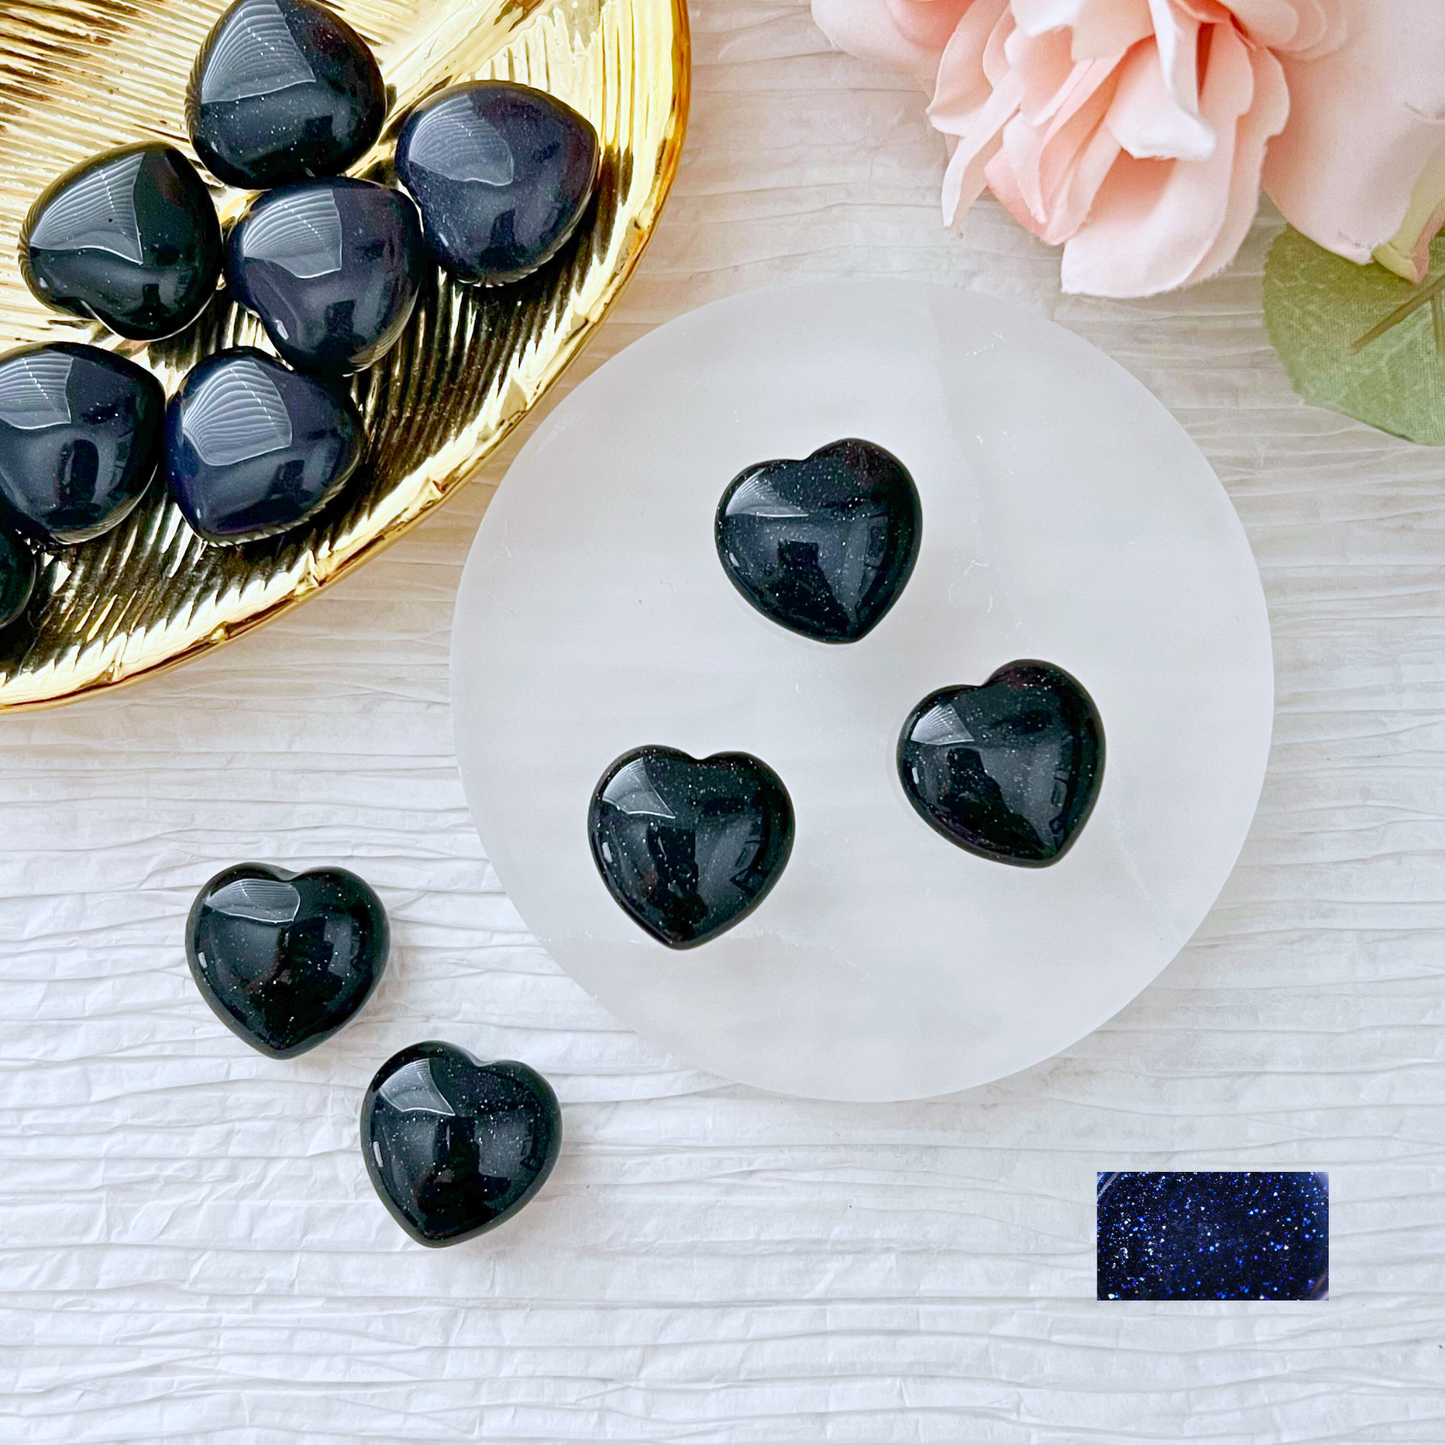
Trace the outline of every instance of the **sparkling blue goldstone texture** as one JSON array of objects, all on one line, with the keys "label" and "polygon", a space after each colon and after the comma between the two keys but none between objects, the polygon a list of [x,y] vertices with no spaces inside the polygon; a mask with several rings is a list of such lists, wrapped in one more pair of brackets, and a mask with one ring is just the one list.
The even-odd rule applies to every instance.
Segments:
[{"label": "sparkling blue goldstone texture", "polygon": [[463,283],[498,284],[522,278],[550,259],[570,237],[592,197],[599,171],[600,145],[596,131],[584,117],[547,93],[512,82],[482,81],[451,87],[417,106],[400,130],[394,159],[399,177],[420,206],[427,238],[440,264]]},{"label": "sparkling blue goldstone texture", "polygon": [[217,20],[198,54],[188,85],[185,120],[198,157],[212,174],[228,185],[258,190],[309,177],[338,174],[357,162],[377,139],[386,115],[386,92],[380,69],[362,37],[329,9],[311,0],[238,0]]},{"label": "sparkling blue goldstone texture", "polygon": [[490,1230],[522,1209],[542,1186],[557,1160],[562,1138],[562,1120],[557,1098],[547,1081],[525,1064],[509,1061],[483,1063],[464,1050],[444,1042],[428,1041],[404,1049],[384,1063],[369,1085],[361,1110],[361,1147],[372,1183],[393,1217],[416,1242],[433,1247],[455,1244]]},{"label": "sparkling blue goldstone texture", "polygon": [[1150,1172],[1099,1174],[1097,1209],[1097,1297],[1101,1300],[1299,1300],[1326,1298],[1328,1287],[1328,1175],[1314,1172]]},{"label": "sparkling blue goldstone texture", "polygon": [[412,314],[428,258],[416,204],[401,191],[348,177],[294,183],[257,198],[229,234],[226,257],[227,282],[238,301],[258,315],[281,357],[297,368],[349,374],[371,366],[397,341]]},{"label": "sparkling blue goldstone texture", "polygon": [[179,151],[160,143],[145,143],[102,153],[70,169],[50,185],[32,205],[20,234],[21,271],[31,291],[47,306],[98,321],[125,338],[148,341],[172,335],[194,322],[215,294],[222,264],[221,230],[210,193],[190,162]]}]

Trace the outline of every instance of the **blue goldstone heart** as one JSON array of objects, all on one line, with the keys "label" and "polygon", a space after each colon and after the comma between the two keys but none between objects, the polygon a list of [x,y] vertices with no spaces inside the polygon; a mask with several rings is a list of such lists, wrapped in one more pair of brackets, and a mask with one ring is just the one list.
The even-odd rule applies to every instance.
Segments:
[{"label": "blue goldstone heart", "polygon": [[36,578],[36,569],[34,556],[15,534],[0,527],[0,628],[6,627],[22,614],[32,595]]},{"label": "blue goldstone heart", "polygon": [[782,782],[769,766],[745,753],[720,753],[699,761],[673,748],[647,746],[625,753],[606,770],[591,799],[588,824],[592,854],[603,880],[615,900],[643,929],[670,948],[682,949],[704,944],[738,923],[762,902],[788,862],[794,838],[793,807]]},{"label": "blue goldstone heart", "polygon": [[509,1061],[483,1063],[464,1050],[443,1042],[427,1041],[401,1050],[382,1066],[367,1089],[361,1112],[361,1146],[372,1183],[391,1214],[413,1239],[432,1248],[457,1243],[490,1230],[522,1209],[542,1186],[556,1162],[562,1139],[562,1119],[556,1096],[547,1081],[525,1064]]},{"label": "blue goldstone heart", "polygon": [[587,207],[597,180],[601,152],[596,131],[584,117],[545,92],[511,82],[483,81],[454,86],[423,102],[409,115],[398,136],[395,161],[399,177],[420,205],[426,236],[440,264],[463,282],[497,284],[520,279],[548,260],[568,239]]},{"label": "blue goldstone heart", "polygon": [[362,37],[328,8],[311,0],[237,0],[212,27],[195,61],[186,96],[186,121],[191,140],[202,163],[224,184],[261,190],[308,177],[338,174],[359,160],[378,138],[386,113],[386,91],[378,65]]},{"label": "blue goldstone heart", "polygon": [[80,163],[54,181],[31,207],[20,235],[21,271],[31,291],[46,305],[100,322],[123,337],[148,341],[172,335],[193,323],[215,294],[222,264],[221,230],[210,194],[192,165],[177,150],[160,143],[145,143],[107,152]]},{"label": "blue goldstone heart", "polygon": [[349,397],[313,377],[299,374],[255,349],[239,348],[214,354],[192,369],[171,401],[166,418],[167,471],[172,494],[194,531],[213,542],[243,542],[285,531],[316,513],[344,484],[359,464],[364,445],[363,421]]},{"label": "blue goldstone heart", "polygon": [[793,631],[824,643],[856,642],[874,628],[901,595],[916,562],[921,539],[921,506],[914,482],[900,461],[884,448],[851,437],[822,447],[803,460],[774,460],[750,467],[733,480],[722,497],[715,519],[715,542],[724,571],[744,598],[763,615]]},{"label": "blue goldstone heart", "polygon": [[1103,726],[1095,705],[1081,685],[1064,670],[1039,661],[1016,661],[997,670],[983,685],[949,687],[930,694],[914,708],[902,730],[897,747],[898,774],[910,803],[935,830],[965,850],[998,862],[1038,868],[1055,862],[1071,848],[1091,813],[1102,781],[1105,753]]},{"label": "blue goldstone heart", "polygon": [[160,457],[166,403],[163,388],[155,377],[127,359],[88,345],[64,342],[24,347],[0,357],[0,492],[16,526],[38,537],[68,545],[90,540],[113,528],[130,513],[154,477]]},{"label": "blue goldstone heart", "polygon": [[400,191],[361,180],[328,178],[295,183],[257,198],[229,234],[226,263],[228,283],[239,302],[257,314],[281,357],[298,368],[347,373],[370,367],[398,340],[412,313],[428,259],[416,204]]},{"label": "blue goldstone heart", "polygon": [[196,898],[188,918],[186,943],[191,972],[204,998],[222,1022],[254,1049],[275,1058],[293,1058],[329,1038],[361,1009],[383,975],[389,953],[389,925],[381,900],[361,878],[341,868],[322,868],[298,874],[250,862],[228,868],[210,880]]}]

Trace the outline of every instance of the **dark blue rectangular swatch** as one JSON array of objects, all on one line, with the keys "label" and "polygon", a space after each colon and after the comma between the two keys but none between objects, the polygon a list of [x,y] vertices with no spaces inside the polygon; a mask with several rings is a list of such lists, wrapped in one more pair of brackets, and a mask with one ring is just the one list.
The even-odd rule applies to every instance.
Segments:
[{"label": "dark blue rectangular swatch", "polygon": [[1101,1300],[1294,1300],[1326,1298],[1328,1287],[1328,1174],[1316,1172],[1100,1172],[1097,1180],[1097,1297]]}]

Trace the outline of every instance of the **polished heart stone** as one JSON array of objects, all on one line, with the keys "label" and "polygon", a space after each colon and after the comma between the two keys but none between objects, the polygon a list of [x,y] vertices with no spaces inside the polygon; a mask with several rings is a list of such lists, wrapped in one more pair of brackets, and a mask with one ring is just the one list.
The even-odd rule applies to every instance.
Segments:
[{"label": "polished heart stone", "polygon": [[216,293],[222,262],[222,233],[211,196],[193,166],[179,151],[160,143],[145,143],[107,152],[77,165],[54,181],[31,207],[20,235],[21,271],[31,291],[46,305],[100,322],[123,337],[148,341],[172,335],[193,323]]},{"label": "polished heart stone", "polygon": [[949,687],[930,694],[913,710],[903,728],[896,751],[899,776],[910,803],[933,828],[964,849],[995,861],[1031,867],[1053,864],[1069,850],[1090,815],[1102,781],[1105,754],[1103,726],[1094,703],[1082,686],[1064,670],[1040,661],[1017,661],[1000,668],[983,685]]},{"label": "polished heart stone", "polygon": [[228,283],[238,301],[258,315],[278,352],[295,367],[349,373],[371,366],[397,341],[412,314],[428,259],[415,203],[399,190],[343,177],[290,184],[256,199],[229,234],[226,264]]},{"label": "polished heart stone", "polygon": [[547,93],[511,82],[485,81],[454,86],[423,102],[410,115],[398,135],[395,161],[398,174],[421,208],[426,236],[440,263],[462,282],[497,284],[522,278],[549,259],[568,239],[585,210],[597,182],[600,148],[596,131],[584,117]]},{"label": "polished heart stone", "polygon": [[363,421],[349,397],[317,379],[294,372],[257,350],[241,348],[215,353],[191,370],[169,405],[166,424],[167,472],[172,495],[195,532],[213,542],[243,542],[285,531],[314,514],[332,498],[357,468],[364,445]]},{"label": "polished heart stone", "polygon": [[804,636],[828,643],[856,642],[874,628],[900,596],[915,566],[921,539],[921,506],[914,482],[900,461],[884,448],[850,437],[824,446],[803,460],[775,460],[750,467],[729,483],[715,518],[715,544],[725,572],[743,597],[764,616]]},{"label": "polished heart stone", "polygon": [[223,183],[249,189],[268,188],[308,177],[338,174],[360,159],[378,138],[386,113],[386,91],[378,64],[360,34],[316,0],[237,0],[212,27],[196,59],[187,89],[186,120],[191,140],[202,163]]},{"label": "polished heart stone", "polygon": [[593,794],[589,814],[589,837],[595,864],[614,899],[647,932],[670,948],[681,949],[702,945],[738,923],[762,902],[785,868],[793,844],[794,822],[791,800],[776,773],[759,759],[743,753],[720,753],[699,761],[673,748],[647,746],[626,753],[607,769]]},{"label": "polished heart stone", "polygon": [[561,1145],[562,1119],[555,1093],[545,1079],[525,1064],[509,1061],[484,1063],[451,1043],[428,1041],[401,1050],[382,1066],[367,1089],[361,1111],[361,1143],[368,1173],[382,1201],[403,1229],[416,1241],[431,1248],[457,1243],[492,1229],[516,1213],[539,1191],[555,1164]]},{"label": "polished heart stone", "polygon": [[32,595],[36,578],[36,569],[34,556],[17,536],[4,528],[0,528],[0,628],[6,627],[22,614]]},{"label": "polished heart stone", "polygon": [[166,402],[162,386],[154,376],[127,359],[85,344],[61,342],[20,348],[0,357],[0,492],[16,526],[40,538],[65,544],[87,541],[113,528],[131,512],[155,475],[160,458]]},{"label": "polished heart stone", "polygon": [[212,878],[198,894],[188,918],[186,943],[191,972],[205,1000],[225,1025],[256,1050],[276,1058],[289,1058],[309,1050],[332,1035],[361,1009],[384,973],[389,949],[389,924],[381,900],[361,878],[342,868],[324,868],[298,873],[249,862],[228,868]]}]

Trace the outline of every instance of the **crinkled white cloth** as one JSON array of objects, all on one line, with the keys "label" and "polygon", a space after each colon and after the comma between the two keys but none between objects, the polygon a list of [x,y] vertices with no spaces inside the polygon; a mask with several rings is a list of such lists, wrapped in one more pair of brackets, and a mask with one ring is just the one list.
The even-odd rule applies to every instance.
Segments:
[{"label": "crinkled white cloth", "polygon": [[[860,1107],[771,1098],[692,1073],[610,1020],[532,942],[480,853],[452,759],[446,645],[458,571],[500,463],[437,518],[349,582],[220,654],[114,697],[0,724],[0,1437],[27,1445],[189,1442],[283,1445],[429,1441],[850,1442],[1346,1442],[1373,1445],[1445,1439],[1445,1002],[1445,660],[1441,457],[1304,405],[1292,395],[1260,325],[1259,268],[1277,222],[1261,221],[1231,272],[1187,294],[1134,304],[1059,297],[1056,258],[987,203],[959,242],[937,226],[942,152],[915,89],[827,50],[802,1],[703,0],[696,6],[695,114],[679,184],[642,272],[575,377],[661,320],[728,292],[803,275],[890,274],[936,278],[1026,300],[1104,348],[1152,388],[1199,441],[1234,497],[1260,561],[1275,627],[1279,721],[1262,808],[1238,870],[1194,943],[1132,1006],[1063,1056],[1004,1082],[936,1103]],[[566,1106],[567,1148],[542,1197],[502,1232],[448,1251],[411,1246],[372,1196],[356,1142],[357,1105],[372,1070],[395,1048],[429,1036],[532,1062],[552,1077]],[[206,1011],[186,974],[181,931],[192,893],[220,865],[247,858],[351,864],[379,887],[395,922],[394,968],[360,1021],[329,1045],[288,1064],[251,1054]],[[1100,1304],[1092,1297],[1095,1170],[1179,1168],[1327,1168],[1332,1190],[1332,1298],[1326,1304]]]}]

